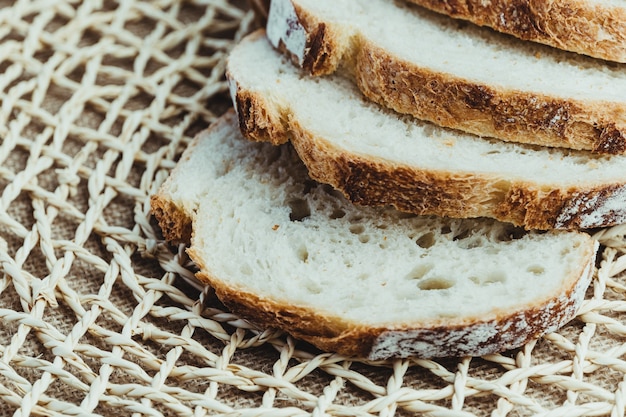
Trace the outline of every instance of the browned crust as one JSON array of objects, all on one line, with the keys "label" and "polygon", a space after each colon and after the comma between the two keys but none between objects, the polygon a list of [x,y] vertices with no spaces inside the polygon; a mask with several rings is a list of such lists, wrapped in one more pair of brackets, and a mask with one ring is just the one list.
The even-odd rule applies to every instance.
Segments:
[{"label": "browned crust", "polygon": [[350,328],[350,324],[339,318],[329,317],[320,312],[313,309],[300,307],[270,299],[260,296],[256,293],[229,286],[226,281],[211,275],[201,256],[193,246],[188,251],[189,256],[200,269],[196,276],[200,281],[212,287],[220,301],[231,311],[261,328],[278,328],[286,331],[295,337],[313,344],[323,350],[356,356],[365,357],[373,343],[373,336],[363,329]]},{"label": "browned crust", "polygon": [[478,135],[525,143],[592,151],[609,154],[622,154],[626,151],[625,126],[615,121],[624,119],[618,114],[626,109],[620,103],[587,103],[580,101],[563,99],[535,93],[499,89],[489,85],[473,83],[456,77],[416,66],[391,55],[381,48],[369,43],[364,43],[357,56],[354,72],[357,85],[366,96],[376,102],[400,113],[407,114],[447,127],[459,129]]},{"label": "browned crust", "polygon": [[[304,68],[313,75],[322,75],[332,73],[341,65],[347,68],[364,94],[370,99],[403,114],[407,114],[448,127],[462,130],[482,136],[488,136],[509,141],[593,151],[608,154],[622,154],[626,152],[626,125],[622,116],[626,111],[626,106],[621,103],[564,99],[540,94],[508,90],[484,84],[479,84],[457,77],[417,66],[394,56],[367,40],[354,41],[336,35],[339,29],[325,23],[294,4],[299,22],[308,34],[307,46],[304,57]],[[285,51],[284,44],[279,49]]]},{"label": "browned crust", "polygon": [[[311,177],[315,180],[329,184],[342,191],[353,203],[374,206],[392,205],[402,211],[423,215],[435,215],[459,218],[490,217],[530,229],[546,230],[555,228],[576,229],[581,225],[575,213],[565,224],[561,224],[559,219],[572,200],[578,198],[582,191],[578,189],[554,190],[542,190],[540,186],[522,181],[509,182],[479,175],[454,175],[456,173],[421,170],[417,168],[375,162],[359,156],[346,154],[336,149],[329,143],[312,135],[294,121],[292,141],[299,155],[307,166]],[[593,195],[605,193],[615,187],[610,186],[585,191]],[[605,219],[608,224],[612,223],[613,219]]]},{"label": "browned crust", "polygon": [[151,210],[161,229],[164,237],[167,241],[173,244],[189,244],[191,240],[192,230],[192,220],[188,213],[182,208],[177,205],[163,193],[158,193],[150,197]]},{"label": "browned crust", "polygon": [[271,106],[268,104],[261,104],[265,99],[247,91],[242,91],[237,88],[235,80],[227,73],[226,75],[233,84],[232,88],[236,90],[234,97],[234,106],[237,111],[237,115],[240,131],[247,139],[262,141],[267,141],[275,145],[279,145],[288,141],[287,132],[285,128],[286,122],[282,120],[280,115],[266,110]]},{"label": "browned crust", "polygon": [[297,17],[297,23],[302,26],[307,35],[307,38],[303,60],[300,63],[297,56],[291,52],[281,40],[280,45],[274,45],[277,49],[290,58],[293,63],[301,67],[308,72],[315,75],[320,75],[332,73],[337,69],[343,59],[349,59],[349,56],[343,56],[348,47],[336,31],[332,25],[328,25],[296,4],[293,4],[294,10]]},{"label": "browned crust", "polygon": [[[534,41],[562,49],[617,62],[626,62],[626,13],[624,7],[614,7],[603,5],[595,5],[588,1],[582,0],[551,1],[541,0],[493,0],[489,1],[479,0],[408,0],[411,2],[452,17],[467,20],[482,26],[488,26],[496,30],[513,35],[521,39]],[[597,36],[599,31],[603,33],[602,37]]]},{"label": "browned crust", "polygon": [[[235,102],[240,103],[239,95],[245,96],[246,107],[238,109],[240,119],[253,120],[258,117],[245,112],[260,113],[264,120],[279,120],[284,124],[274,127],[264,126],[261,130],[249,125],[243,132],[247,138],[258,141],[282,142],[285,138],[289,138],[314,179],[331,185],[342,192],[352,202],[363,205],[378,206],[392,205],[400,210],[421,215],[435,215],[459,218],[478,217],[490,217],[530,229],[544,230],[555,229],[573,229],[608,226],[626,221],[626,208],[620,212],[609,212],[598,218],[596,223],[590,224],[586,220],[615,195],[623,191],[625,183],[609,184],[586,188],[574,186],[566,189],[545,189],[543,185],[522,181],[510,181],[479,174],[431,171],[409,166],[401,166],[381,161],[373,161],[364,157],[343,152],[327,141],[308,131],[295,120],[275,114],[288,109],[279,110],[263,96],[238,87]],[[272,132],[277,132],[279,139],[272,138]]]},{"label": "browned crust", "polygon": [[232,121],[235,116],[235,111],[230,108],[227,112],[207,129],[199,133],[183,152],[177,164],[155,194],[150,196],[150,205],[151,211],[162,231],[163,237],[169,242],[173,244],[190,244],[192,233],[192,209],[184,207],[182,202],[177,202],[172,199],[171,194],[171,183],[177,181],[173,178],[176,177],[181,169],[181,165],[190,159],[202,136],[211,135],[212,133],[221,129],[227,129],[232,125]]},{"label": "browned crust", "polygon": [[[557,329],[571,320],[581,304],[593,273],[592,262],[592,245],[589,245],[589,256],[583,258],[579,276],[573,277],[559,295],[543,300],[518,311],[496,313],[491,317],[483,318],[471,317],[401,325],[379,326],[357,325],[309,307],[295,306],[290,303],[267,298],[241,288],[233,288],[226,281],[209,274],[210,269],[203,262],[200,251],[192,247],[188,251],[191,258],[200,269],[196,276],[201,281],[215,289],[216,295],[228,309],[261,328],[279,328],[299,339],[310,343],[323,351],[339,353],[347,356],[374,359],[415,356],[422,357],[481,356],[519,347],[531,340]],[[380,351],[381,346],[386,344],[386,338],[391,337],[390,332],[403,334],[409,337],[399,344]],[[494,335],[480,343],[472,343],[479,337],[475,333],[481,333],[486,325]]]}]

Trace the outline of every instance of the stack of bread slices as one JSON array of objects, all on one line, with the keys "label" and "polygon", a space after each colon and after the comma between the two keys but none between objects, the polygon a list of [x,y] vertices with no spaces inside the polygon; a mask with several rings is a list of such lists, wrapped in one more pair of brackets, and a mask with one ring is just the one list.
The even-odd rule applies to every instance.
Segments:
[{"label": "stack of bread slices", "polygon": [[[262,328],[277,327],[320,349],[373,360],[407,356],[429,357],[483,355],[518,347],[573,320],[592,278],[598,246],[587,230],[626,222],[626,75],[618,33],[591,19],[576,32],[592,38],[574,39],[548,11],[510,10],[496,0],[464,2],[465,8],[443,7],[448,2],[373,0],[272,0],[266,29],[249,35],[230,53],[227,71],[234,108],[194,140],[151,203],[167,240],[190,244],[189,254],[199,268],[198,279],[212,287],[225,306]],[[422,6],[491,26],[507,34],[427,10]],[[608,5],[613,16],[624,16],[624,8]]]}]

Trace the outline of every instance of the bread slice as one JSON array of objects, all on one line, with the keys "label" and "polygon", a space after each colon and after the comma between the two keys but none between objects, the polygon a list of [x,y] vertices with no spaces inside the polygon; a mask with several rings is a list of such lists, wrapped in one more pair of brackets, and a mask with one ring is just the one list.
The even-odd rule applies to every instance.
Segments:
[{"label": "bread slice", "polygon": [[576,0],[560,1],[530,0],[519,2],[500,0],[475,0],[453,1],[429,0],[407,0],[452,17],[467,20],[482,26],[488,26],[501,32],[510,34],[522,39],[538,42],[554,47],[608,60],[624,63],[626,59],[626,8],[623,2],[607,0],[603,1]]},{"label": "bread slice", "polygon": [[366,0],[347,2],[328,0],[272,0],[267,26],[268,35],[273,45],[288,50],[298,63],[313,74],[326,74],[334,72],[338,66],[344,66],[367,97],[399,112],[472,133],[511,141],[594,151],[601,153],[620,154],[626,152],[626,67],[524,41],[484,28],[458,21],[409,4],[385,0]]},{"label": "bread slice", "polygon": [[447,129],[409,117],[400,117],[394,112],[363,98],[352,82],[337,75],[310,78],[288,62],[272,48],[260,31],[244,39],[231,53],[227,67],[227,74],[243,132],[249,138],[280,143],[290,139],[309,168],[311,176],[340,190],[353,202],[366,205],[393,205],[402,211],[453,217],[491,217],[531,229],[591,228],[626,222],[626,156],[603,156],[588,152],[539,147],[486,139]]},{"label": "bread slice", "polygon": [[596,245],[589,235],[578,232],[527,233],[513,226],[488,219],[466,220],[412,216],[387,208],[357,207],[331,188],[312,181],[297,155],[288,144],[279,147],[245,140],[239,133],[235,114],[229,113],[195,139],[152,201],[153,211],[169,237],[173,237],[194,219],[190,256],[199,267],[198,278],[215,289],[217,296],[234,312],[260,326],[281,328],[323,350],[372,359],[414,356],[423,357],[481,355],[517,347],[563,325],[573,318],[593,274]]}]

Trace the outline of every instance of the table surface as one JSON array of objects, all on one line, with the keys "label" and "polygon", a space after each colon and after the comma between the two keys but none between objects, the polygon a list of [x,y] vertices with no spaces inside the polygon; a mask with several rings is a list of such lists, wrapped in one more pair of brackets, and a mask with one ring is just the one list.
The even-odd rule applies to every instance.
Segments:
[{"label": "table surface", "polygon": [[259,332],[222,308],[209,290],[198,287],[193,280],[193,268],[182,247],[167,246],[150,214],[149,199],[168,174],[188,142],[230,106],[223,75],[226,53],[256,22],[244,3],[224,0],[154,1],[0,1],[0,416],[120,415],[369,416],[408,416],[417,412],[443,416],[472,415],[623,416],[626,399],[626,336],[625,227],[602,230],[597,236],[607,248],[584,305],[576,319],[560,330],[520,349],[489,357],[437,360],[404,360],[370,363],[319,352],[276,331]]}]

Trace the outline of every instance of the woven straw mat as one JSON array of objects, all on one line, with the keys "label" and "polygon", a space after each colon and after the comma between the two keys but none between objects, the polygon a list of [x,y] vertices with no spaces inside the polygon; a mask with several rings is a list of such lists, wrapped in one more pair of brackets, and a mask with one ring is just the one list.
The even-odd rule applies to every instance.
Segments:
[{"label": "woven straw mat", "polygon": [[438,360],[401,360],[373,364],[319,352],[277,331],[259,331],[223,309],[209,290],[199,287],[193,279],[193,268],[182,247],[167,246],[149,212],[149,196],[157,190],[190,140],[228,108],[229,102],[223,75],[226,55],[234,43],[257,24],[245,3],[230,3],[225,0],[153,1],[0,1],[0,416],[131,416],[308,416],[406,416],[410,415],[459,416],[475,415],[512,416],[624,416],[626,397],[626,335],[625,227],[597,232],[607,248],[579,316],[562,330],[514,351],[488,357]]}]

